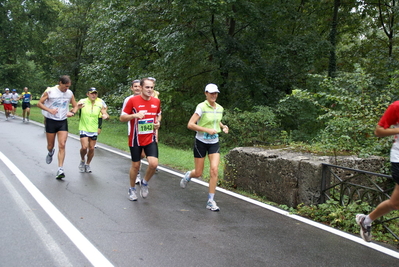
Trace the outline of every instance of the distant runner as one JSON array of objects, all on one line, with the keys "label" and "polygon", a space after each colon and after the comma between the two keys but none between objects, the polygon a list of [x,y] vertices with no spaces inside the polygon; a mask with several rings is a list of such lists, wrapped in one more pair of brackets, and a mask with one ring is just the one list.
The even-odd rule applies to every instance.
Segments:
[{"label": "distant runner", "polygon": [[31,103],[30,103],[32,99],[32,94],[28,91],[28,87],[24,87],[23,91],[21,94],[20,99],[22,100],[23,118],[23,122],[25,122],[25,118],[28,123],[29,121],[30,111]]},{"label": "distant runner", "polygon": [[9,88],[5,88],[5,91],[3,95],[2,96],[2,101],[5,113],[6,119],[7,122],[9,118],[12,111],[12,102],[11,104],[12,98]]}]

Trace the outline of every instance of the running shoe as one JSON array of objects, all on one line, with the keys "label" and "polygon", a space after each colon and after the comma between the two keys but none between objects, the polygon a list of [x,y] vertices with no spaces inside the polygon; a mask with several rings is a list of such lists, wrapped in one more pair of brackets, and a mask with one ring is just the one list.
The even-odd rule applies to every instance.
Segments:
[{"label": "running shoe", "polygon": [[136,179],[135,184],[141,184],[141,178],[140,173],[138,173]]},{"label": "running shoe", "polygon": [[186,172],[184,177],[181,179],[180,184],[181,188],[184,188],[182,189],[186,188],[186,187],[188,183],[191,179],[189,176],[190,175],[190,171],[189,171],[187,172]]},{"label": "running shoe", "polygon": [[140,194],[142,198],[146,198],[147,197],[149,192],[148,188],[148,184],[143,184],[145,183],[141,182]]},{"label": "running shoe", "polygon": [[129,188],[128,192],[129,198],[129,200],[133,201],[137,201],[136,188]]},{"label": "running shoe", "polygon": [[366,217],[366,215],[362,214],[357,214],[356,217],[356,222],[360,227],[360,234],[364,241],[369,242],[371,241],[371,226],[368,226],[364,225],[364,221]]},{"label": "running shoe", "polygon": [[206,208],[212,211],[220,211],[220,210],[215,201],[213,199],[212,201],[208,200]]},{"label": "running shoe", "polygon": [[83,161],[81,161],[78,168],[80,169],[78,170],[82,173],[85,172],[85,162]]},{"label": "running shoe", "polygon": [[46,156],[46,163],[49,164],[52,162],[52,158],[54,154],[55,149],[52,149],[52,151],[47,153],[49,154]]},{"label": "running shoe", "polygon": [[57,171],[56,178],[56,179],[60,179],[59,180],[63,178],[65,178],[65,174],[63,170],[64,169],[60,169]]},{"label": "running shoe", "polygon": [[85,165],[85,172],[87,173],[91,173],[92,172],[90,166],[91,165]]},{"label": "running shoe", "polygon": [[6,121],[8,121],[8,117],[6,117]]}]

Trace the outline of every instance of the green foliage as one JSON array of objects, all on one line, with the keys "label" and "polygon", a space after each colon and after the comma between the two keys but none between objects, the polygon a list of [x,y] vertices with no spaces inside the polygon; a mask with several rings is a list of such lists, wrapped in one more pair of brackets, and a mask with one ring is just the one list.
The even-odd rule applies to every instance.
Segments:
[{"label": "green foliage", "polygon": [[223,119],[224,124],[228,125],[230,130],[228,135],[222,135],[223,144],[229,147],[242,146],[250,146],[260,144],[260,145],[273,144],[278,140],[280,129],[276,119],[276,117],[271,108],[264,106],[257,106],[251,111],[243,111],[236,109],[233,111],[227,111]]},{"label": "green foliage", "polygon": [[316,137],[317,133],[324,127],[324,121],[317,118],[322,114],[320,109],[309,99],[298,97],[296,94],[297,90],[294,90],[291,95],[287,95],[285,98],[281,99],[275,110],[277,119],[281,124],[282,129],[287,133],[287,137],[290,141],[297,142],[305,142]]},{"label": "green foliage", "polygon": [[[346,206],[341,206],[337,200],[327,200],[326,203],[308,206],[301,204],[295,209],[291,209],[290,212],[306,217],[312,220],[320,222],[343,231],[352,233],[359,234],[359,226],[357,225],[355,220],[356,214],[362,213],[366,214],[370,213],[373,209],[368,203],[359,201],[355,203],[352,203]],[[394,239],[392,235],[380,224],[378,222],[374,222],[372,235],[374,240],[382,242],[386,242],[392,244],[397,244],[398,240]],[[399,235],[398,219],[387,222],[384,224],[391,229],[395,233]],[[395,218],[399,216],[399,211],[396,211],[384,216],[383,220],[387,220]]]},{"label": "green foliage", "polygon": [[374,137],[373,131],[376,126],[379,119],[391,101],[392,97],[392,92],[387,88],[383,90],[378,89],[374,86],[372,76],[364,73],[360,68],[354,73],[342,73],[336,79],[325,78],[319,83],[320,87],[319,91],[314,93],[304,90],[295,91],[296,97],[303,100],[307,100],[313,102],[314,106],[318,107],[321,114],[317,119],[321,122],[325,123],[325,127],[320,130],[314,143],[318,143],[323,148],[327,151],[352,151],[361,155],[380,154],[381,152],[374,148],[384,148],[386,144],[385,140]]}]

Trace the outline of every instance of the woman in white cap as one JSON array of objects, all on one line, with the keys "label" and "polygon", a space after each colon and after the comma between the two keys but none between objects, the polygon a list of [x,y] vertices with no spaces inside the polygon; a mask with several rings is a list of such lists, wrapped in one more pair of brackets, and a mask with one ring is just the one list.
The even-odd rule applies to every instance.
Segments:
[{"label": "woman in white cap", "polygon": [[205,93],[206,99],[203,103],[198,104],[194,113],[190,119],[187,126],[190,129],[196,131],[194,150],[194,155],[195,169],[187,172],[180,182],[180,187],[185,188],[192,177],[200,177],[203,172],[206,153],[207,154],[210,162],[210,175],[208,201],[207,202],[206,208],[212,211],[218,211],[220,210],[214,199],[218,178],[218,168],[220,160],[220,156],[219,137],[218,133],[222,131],[227,134],[229,130],[229,128],[221,122],[223,114],[223,107],[215,102],[220,92],[216,84],[208,84],[205,88]]}]

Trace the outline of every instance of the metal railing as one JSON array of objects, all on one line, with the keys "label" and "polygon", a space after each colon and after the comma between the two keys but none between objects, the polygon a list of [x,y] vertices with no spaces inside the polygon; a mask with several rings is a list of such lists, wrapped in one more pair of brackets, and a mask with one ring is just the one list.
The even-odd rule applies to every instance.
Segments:
[{"label": "metal railing", "polygon": [[[323,163],[321,189],[321,203],[324,203],[326,200],[331,199],[338,201],[343,207],[359,200],[366,202],[375,207],[384,200],[389,199],[394,187],[392,184],[392,176],[349,168],[330,164]],[[376,224],[380,224],[393,236],[399,241],[399,238],[392,230],[387,227],[385,223],[399,218],[397,217],[385,220],[382,216],[379,220],[375,221]],[[388,178],[385,182],[379,183],[381,182],[379,177]],[[381,188],[381,185],[389,187],[388,189]]]}]

